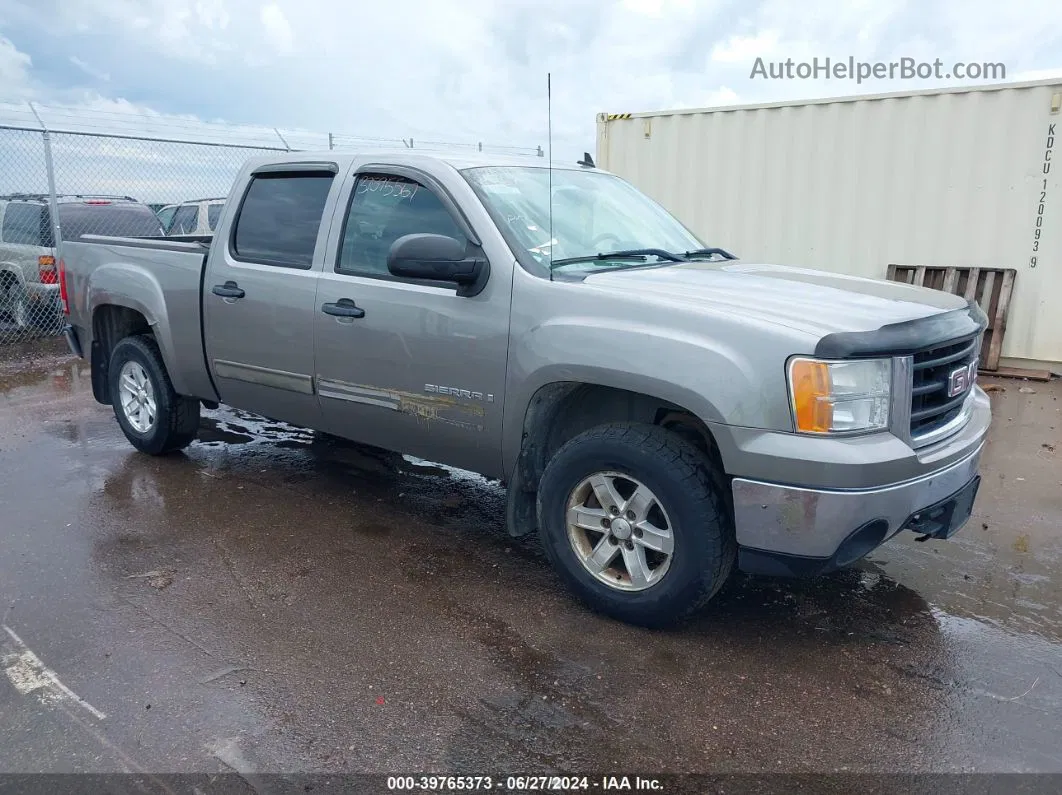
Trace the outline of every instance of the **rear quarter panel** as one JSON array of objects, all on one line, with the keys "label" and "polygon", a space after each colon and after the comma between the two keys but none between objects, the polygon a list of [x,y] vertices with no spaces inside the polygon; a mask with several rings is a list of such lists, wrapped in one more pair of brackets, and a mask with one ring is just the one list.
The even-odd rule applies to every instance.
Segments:
[{"label": "rear quarter panel", "polygon": [[83,333],[86,343],[92,340],[94,314],[101,306],[112,305],[130,308],[141,313],[153,330],[174,388],[179,394],[213,400],[216,396],[204,361],[200,317],[200,290],[204,255],[200,253],[145,249],[117,244],[65,242],[63,248],[71,322]]}]

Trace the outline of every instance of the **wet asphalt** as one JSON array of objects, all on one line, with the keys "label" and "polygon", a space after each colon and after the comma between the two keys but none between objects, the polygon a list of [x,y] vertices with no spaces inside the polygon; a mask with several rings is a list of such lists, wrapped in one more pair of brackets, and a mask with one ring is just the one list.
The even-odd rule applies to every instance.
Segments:
[{"label": "wet asphalt", "polygon": [[[851,570],[807,582],[736,576],[698,619],[674,631],[634,629],[590,613],[565,594],[532,540],[513,541],[504,531],[504,490],[478,476],[355,446],[227,408],[204,413],[200,437],[185,453],[160,460],[137,453],[125,442],[109,408],[94,403],[84,365],[51,342],[0,350],[0,651],[9,675],[0,679],[0,772],[241,772],[246,780],[261,772],[519,772],[1062,771],[1062,385],[991,379],[994,425],[983,462],[983,484],[970,525],[947,543],[899,537]],[[35,659],[67,689],[17,678]]]}]

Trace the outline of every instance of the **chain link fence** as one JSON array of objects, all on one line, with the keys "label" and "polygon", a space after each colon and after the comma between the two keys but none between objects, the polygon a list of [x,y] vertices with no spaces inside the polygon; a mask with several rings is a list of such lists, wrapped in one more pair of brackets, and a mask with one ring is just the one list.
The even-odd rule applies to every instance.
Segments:
[{"label": "chain link fence", "polygon": [[[63,323],[58,250],[63,240],[74,240],[84,234],[139,236],[212,235],[232,182],[243,163],[250,157],[280,151],[388,148],[473,151],[541,156],[542,148],[378,138],[209,124],[192,120],[113,113],[90,113],[28,105],[5,115],[0,107],[0,344],[61,333]],[[107,127],[106,133],[92,128]]]}]

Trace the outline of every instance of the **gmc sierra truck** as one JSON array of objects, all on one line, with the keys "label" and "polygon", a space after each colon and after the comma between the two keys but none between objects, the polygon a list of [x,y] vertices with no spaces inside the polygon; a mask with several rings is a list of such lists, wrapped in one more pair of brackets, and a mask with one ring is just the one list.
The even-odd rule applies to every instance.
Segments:
[{"label": "gmc sierra truck", "polygon": [[187,447],[197,436],[200,408],[225,404],[363,443],[481,473],[508,485],[507,527],[514,536],[537,530],[561,579],[590,606],[625,621],[658,627],[685,616],[712,597],[733,569],[796,577],[850,565],[902,530],[946,539],[968,520],[979,484],[978,463],[990,420],[989,400],[975,382],[985,315],[976,305],[944,292],[811,270],[745,262],[700,240],[657,204],[619,178],[584,163],[560,167],[529,159],[323,152],[258,158],[243,166],[212,237],[147,239],[88,236],[62,244],[60,278],[70,347],[90,361],[94,398],[110,406],[132,446],[156,456]]}]

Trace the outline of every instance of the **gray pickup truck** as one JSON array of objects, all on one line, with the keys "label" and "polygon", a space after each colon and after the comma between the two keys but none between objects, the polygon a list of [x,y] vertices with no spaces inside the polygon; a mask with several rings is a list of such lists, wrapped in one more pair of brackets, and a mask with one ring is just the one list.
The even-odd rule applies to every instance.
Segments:
[{"label": "gray pickup truck", "polygon": [[63,245],[60,278],[72,350],[90,360],[94,398],[112,406],[121,429],[135,448],[156,455],[186,447],[197,435],[200,407],[224,403],[286,422],[499,478],[508,486],[507,527],[514,536],[537,530],[562,580],[591,606],[626,621],[658,627],[687,615],[714,595],[734,567],[757,573],[808,576],[851,564],[902,530],[945,539],[967,522],[978,486],[978,463],[990,420],[989,401],[974,382],[985,317],[978,307],[943,291],[738,260],[719,248],[708,248],[661,207],[615,176],[588,166],[552,167],[538,160],[324,152],[254,159],[241,170],[213,238],[151,240],[86,236]]}]

